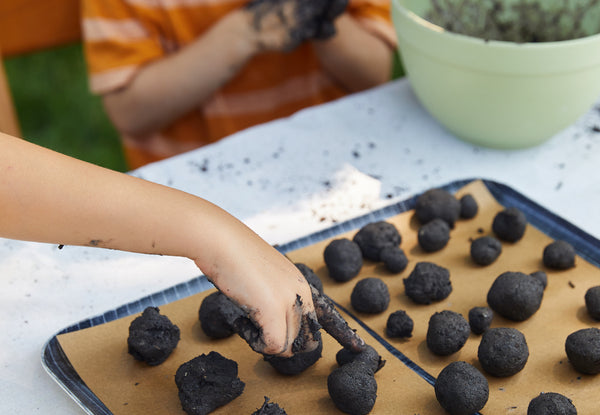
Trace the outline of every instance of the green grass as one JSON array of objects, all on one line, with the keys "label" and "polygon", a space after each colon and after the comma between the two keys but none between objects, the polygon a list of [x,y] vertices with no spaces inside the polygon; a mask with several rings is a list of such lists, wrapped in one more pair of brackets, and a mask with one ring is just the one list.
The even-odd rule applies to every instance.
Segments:
[{"label": "green grass", "polygon": [[6,59],[4,63],[23,137],[30,141],[70,156],[112,169],[122,171],[127,169],[118,135],[105,113],[99,97],[92,95],[89,91],[86,68],[81,43]]}]

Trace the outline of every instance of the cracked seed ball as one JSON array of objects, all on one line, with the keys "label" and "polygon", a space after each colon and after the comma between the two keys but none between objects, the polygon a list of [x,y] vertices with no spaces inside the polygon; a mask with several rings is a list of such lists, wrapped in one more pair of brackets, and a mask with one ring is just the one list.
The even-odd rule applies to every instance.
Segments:
[{"label": "cracked seed ball", "polygon": [[566,353],[573,367],[580,373],[593,375],[600,373],[600,330],[596,328],[588,328],[579,330],[569,335],[566,340],[565,345]]},{"label": "cracked seed ball", "polygon": [[180,329],[174,324],[170,320],[167,316],[161,315],[158,307],[147,307],[140,316],[136,317],[130,324],[129,329],[129,335],[127,340],[128,348],[128,352],[137,360],[143,361],[152,366],[159,365],[165,361],[176,347],[180,339]]},{"label": "cracked seed ball", "polygon": [[319,293],[323,295],[323,285],[321,280],[312,269],[303,263],[295,263],[295,265],[300,271],[303,275],[309,284],[316,288]]},{"label": "cracked seed ball", "polygon": [[490,328],[483,333],[478,350],[478,358],[481,365],[485,372],[497,377],[506,377],[514,375],[523,369],[529,357],[529,352],[525,337],[519,330],[512,328],[503,328]]},{"label": "cracked seed ball", "polygon": [[380,261],[380,253],[383,248],[390,247],[396,247],[400,245],[402,238],[396,227],[391,223],[383,221],[379,221],[370,223],[361,228],[353,237],[353,241],[358,244],[364,258],[374,261]]},{"label": "cracked seed ball", "polygon": [[473,307],[469,312],[468,317],[471,330],[475,334],[481,334],[490,327],[493,317],[493,312],[491,308],[487,307]]},{"label": "cracked seed ball", "polygon": [[431,316],[426,337],[426,343],[430,351],[435,354],[441,356],[446,356],[454,353],[460,350],[466,342],[470,334],[470,327],[468,323],[461,314],[448,310],[435,313]]},{"label": "cracked seed ball", "polygon": [[460,201],[460,217],[464,219],[470,219],[476,216],[478,212],[478,205],[474,197],[470,194],[466,194],[460,198],[459,203]]},{"label": "cracked seed ball", "polygon": [[430,262],[418,262],[415,267],[408,277],[403,280],[406,295],[416,303],[421,304],[429,304],[440,301],[448,297],[452,290],[450,279],[450,274],[447,269]]},{"label": "cracked seed ball", "polygon": [[588,313],[593,319],[600,321],[600,286],[590,287],[586,292],[585,297],[585,302]]},{"label": "cracked seed ball", "polygon": [[497,238],[490,236],[483,236],[476,239],[471,243],[470,252],[471,257],[474,262],[479,265],[486,266],[491,264],[498,258],[502,251],[502,247],[501,243]]},{"label": "cracked seed ball", "polygon": [[528,406],[527,415],[577,415],[577,411],[571,400],[565,396],[558,393],[546,392],[539,395],[531,400]]},{"label": "cracked seed ball", "polygon": [[549,268],[559,270],[563,270],[571,268],[575,266],[575,251],[572,245],[565,241],[559,240],[551,243],[544,248],[543,255],[543,264]]},{"label": "cracked seed ball", "polygon": [[332,240],[324,250],[324,260],[331,278],[339,282],[343,282],[348,281],[358,275],[363,265],[363,259],[361,250],[357,243],[346,238]]},{"label": "cracked seed ball", "polygon": [[443,220],[452,228],[459,217],[461,208],[460,203],[451,193],[443,189],[430,189],[416,198],[415,213],[420,223],[425,224],[434,219],[439,218]]},{"label": "cracked seed ball", "polygon": [[406,268],[408,264],[408,260],[403,250],[400,247],[395,246],[383,248],[380,252],[380,259],[383,263],[387,270],[395,274],[402,272]]},{"label": "cracked seed ball", "polygon": [[235,333],[234,329],[228,321],[233,321],[233,316],[239,315],[239,307],[233,303],[230,299],[219,291],[217,291],[204,298],[199,309],[199,319],[203,332],[208,336],[216,339],[229,337]]},{"label": "cracked seed ball", "polygon": [[212,351],[208,355],[203,354],[181,365],[176,371],[175,380],[179,393],[180,402],[184,411],[189,415],[206,415],[218,408],[225,405],[241,395],[245,387],[245,383],[239,379],[237,362],[226,358],[216,352]]},{"label": "cracked seed ball", "polygon": [[489,395],[489,385],[487,380],[482,373],[469,363],[462,361],[457,361],[449,364],[440,372],[434,386],[436,398],[439,404],[451,415],[470,415],[482,409],[488,401]]},{"label": "cracked seed ball", "polygon": [[543,296],[544,289],[542,283],[536,279],[530,276],[520,272],[505,272],[495,279],[488,293],[487,298],[488,305],[497,313],[508,319],[515,321],[524,321],[533,315],[540,307]]},{"label": "cracked seed ball", "polygon": [[386,325],[386,333],[388,337],[397,338],[408,338],[412,337],[412,332],[414,327],[414,323],[411,317],[403,310],[397,310],[389,315]]},{"label": "cracked seed ball", "polygon": [[544,289],[546,288],[548,283],[547,274],[543,271],[537,271],[530,274],[530,276],[531,276],[538,280],[542,284]]},{"label": "cracked seed ball", "polygon": [[340,367],[341,366],[356,361],[360,361],[364,363],[375,373],[381,369],[385,365],[385,361],[372,346],[366,344],[365,350],[361,352],[356,353],[349,349],[345,348],[340,349],[336,354],[336,361]]},{"label": "cracked seed ball", "polygon": [[524,213],[519,209],[515,207],[511,207],[497,213],[494,218],[492,225],[493,231],[500,240],[508,242],[517,242],[522,238],[526,229],[527,221]]},{"label": "cracked seed ball", "polygon": [[419,228],[417,236],[419,245],[425,252],[433,252],[438,251],[445,247],[450,238],[450,227],[445,221],[439,218],[436,218],[423,225]]},{"label": "cracked seed ball", "polygon": [[365,415],[372,411],[375,404],[377,396],[377,384],[373,372],[370,367],[363,362],[359,361],[355,361],[333,369],[327,379],[327,385],[329,394],[336,407],[343,412],[352,415]]},{"label": "cracked seed ball", "polygon": [[271,400],[266,395],[264,398],[265,400],[262,406],[254,412],[253,411],[252,415],[287,415],[286,411],[282,408],[275,402],[268,402]]},{"label": "cracked seed ball", "polygon": [[381,279],[373,277],[369,277],[361,280],[356,284],[351,294],[351,305],[356,311],[373,314],[381,313],[387,309],[390,301],[390,294],[387,286]]}]

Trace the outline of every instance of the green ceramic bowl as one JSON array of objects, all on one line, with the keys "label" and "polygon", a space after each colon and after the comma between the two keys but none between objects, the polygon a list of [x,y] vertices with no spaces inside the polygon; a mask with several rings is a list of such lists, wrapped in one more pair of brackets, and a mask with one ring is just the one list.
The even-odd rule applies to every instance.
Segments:
[{"label": "green ceramic bowl", "polygon": [[515,149],[536,146],[570,125],[591,108],[600,95],[600,45],[599,24],[600,6],[590,14],[594,17],[586,29],[591,35],[579,39],[536,43],[518,43],[502,41],[487,41],[480,38],[451,33],[424,19],[431,6],[430,0],[392,0],[392,16],[398,39],[401,56],[412,87],[422,104],[442,125],[459,138],[482,146],[505,149]]}]

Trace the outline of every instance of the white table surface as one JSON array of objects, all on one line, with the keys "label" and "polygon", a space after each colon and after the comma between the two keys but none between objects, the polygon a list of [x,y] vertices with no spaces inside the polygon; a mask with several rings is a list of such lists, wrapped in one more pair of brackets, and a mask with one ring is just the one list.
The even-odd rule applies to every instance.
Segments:
[{"label": "white table surface", "polygon": [[[271,243],[282,243],[421,192],[457,179],[480,177],[503,182],[598,238],[600,234],[600,184],[598,172],[600,161],[600,134],[592,130],[600,125],[600,111],[595,107],[574,124],[539,147],[518,151],[503,151],[480,148],[457,140],[436,123],[419,104],[405,79],[330,103],[304,110],[291,117],[249,129],[207,147],[141,168],[131,174],[199,195],[219,205],[241,219]],[[45,342],[64,327],[197,276],[199,272],[188,259],[140,255],[93,248],[65,247],[0,239],[0,414],[27,414],[44,413],[79,414],[84,413],[43,370],[40,357]]]}]

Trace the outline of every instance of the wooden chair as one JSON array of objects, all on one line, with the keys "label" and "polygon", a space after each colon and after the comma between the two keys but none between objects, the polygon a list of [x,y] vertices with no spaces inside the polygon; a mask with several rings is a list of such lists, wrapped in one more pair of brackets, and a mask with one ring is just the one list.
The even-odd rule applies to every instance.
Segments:
[{"label": "wooden chair", "polygon": [[20,136],[19,124],[12,100],[9,86],[4,69],[3,58],[50,48],[75,42],[81,40],[80,11],[80,0],[0,0],[0,131],[16,136]]}]

